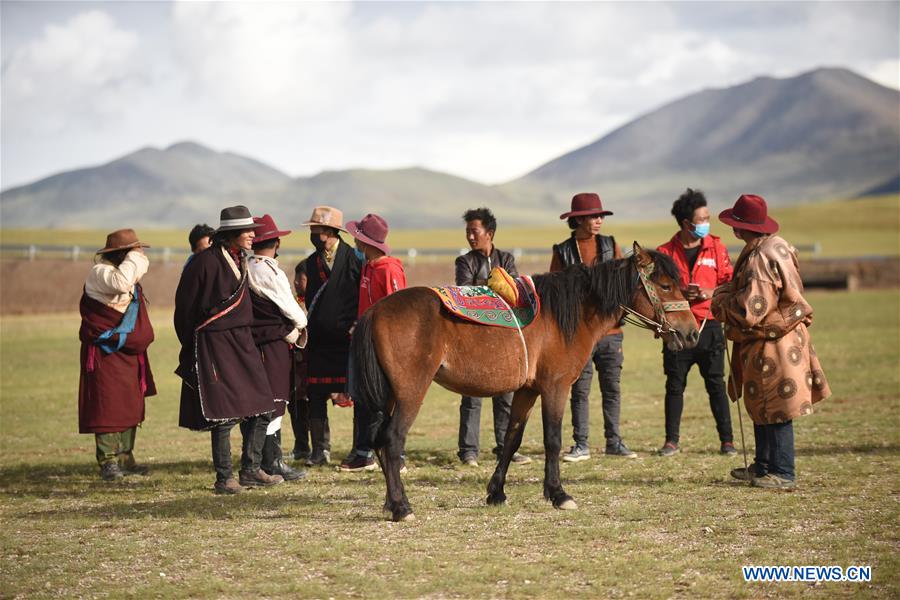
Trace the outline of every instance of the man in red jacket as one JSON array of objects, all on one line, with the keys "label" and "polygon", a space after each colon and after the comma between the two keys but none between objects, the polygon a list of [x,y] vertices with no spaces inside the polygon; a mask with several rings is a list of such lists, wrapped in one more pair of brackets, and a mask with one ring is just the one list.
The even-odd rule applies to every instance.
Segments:
[{"label": "man in red jacket", "polygon": [[659,247],[659,251],[672,257],[681,274],[681,289],[691,308],[699,326],[704,323],[699,341],[695,348],[674,352],[663,346],[663,365],[666,376],[665,415],[666,439],[658,455],[671,456],[679,452],[679,432],[687,375],[693,364],[697,364],[704,381],[721,444],[720,453],[728,455],[736,455],[724,378],[725,340],[721,324],[713,319],[710,313],[710,300],[715,288],[731,279],[733,270],[727,251],[720,238],[709,233],[709,212],[706,199],[702,192],[688,188],[674,203],[671,212],[680,228],[669,242]]},{"label": "man in red jacket", "polygon": [[[355,238],[357,249],[364,254],[365,259],[360,278],[358,317],[382,298],[406,287],[406,278],[401,261],[389,255],[391,248],[385,242],[388,232],[388,225],[383,218],[375,214],[369,214],[359,221],[347,222],[347,231]],[[354,447],[340,465],[340,470],[345,472],[370,471],[376,468],[374,453],[362,434],[367,431],[368,417],[361,402],[354,402]],[[352,398],[354,394],[352,365],[348,370],[348,390]]]}]

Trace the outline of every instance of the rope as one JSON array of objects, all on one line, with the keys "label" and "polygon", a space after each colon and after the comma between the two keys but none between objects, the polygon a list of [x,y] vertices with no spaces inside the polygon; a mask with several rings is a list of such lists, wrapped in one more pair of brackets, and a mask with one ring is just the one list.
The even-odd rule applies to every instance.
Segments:
[{"label": "rope", "polygon": [[522,330],[520,323],[514,312],[509,304],[500,294],[496,294],[497,297],[509,311],[517,328],[518,333],[523,346],[524,354],[524,364],[523,385],[527,380],[529,365],[527,345]]},{"label": "rope", "polygon": [[752,486],[752,477],[749,472],[749,467],[747,455],[747,451],[744,433],[741,408],[737,399],[738,397],[736,391],[734,380],[732,376],[731,357],[727,340],[725,340],[725,347],[729,368],[728,380],[733,393],[739,418],[739,426],[740,430],[744,464],[744,469],[748,476],[748,484]]}]

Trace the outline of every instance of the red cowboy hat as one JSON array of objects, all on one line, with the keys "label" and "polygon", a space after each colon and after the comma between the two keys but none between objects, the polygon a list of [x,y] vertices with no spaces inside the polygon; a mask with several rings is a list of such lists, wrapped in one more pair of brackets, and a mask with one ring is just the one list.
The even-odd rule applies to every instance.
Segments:
[{"label": "red cowboy hat", "polygon": [[777,232],[779,228],[778,223],[767,215],[767,203],[763,197],[756,195],[741,195],[735,203],[734,207],[722,211],[718,217],[720,221],[737,229],[743,229],[760,233],[769,234]]},{"label": "red cowboy hat", "polygon": [[351,236],[369,245],[379,249],[386,254],[390,254],[390,248],[385,242],[388,232],[388,224],[383,218],[376,214],[368,214],[359,221],[351,221],[347,223],[347,230]]},{"label": "red cowboy hat", "polygon": [[595,215],[606,216],[615,214],[613,212],[603,209],[602,203],[598,194],[594,193],[580,193],[573,196],[571,203],[571,210],[559,216],[561,220],[576,216]]},{"label": "red cowboy hat", "polygon": [[278,230],[278,229],[273,219],[268,213],[260,217],[253,217],[253,222],[257,225],[254,229],[255,236],[253,240],[253,244],[257,244],[263,242],[273,239],[283,237],[290,234],[292,230]]}]

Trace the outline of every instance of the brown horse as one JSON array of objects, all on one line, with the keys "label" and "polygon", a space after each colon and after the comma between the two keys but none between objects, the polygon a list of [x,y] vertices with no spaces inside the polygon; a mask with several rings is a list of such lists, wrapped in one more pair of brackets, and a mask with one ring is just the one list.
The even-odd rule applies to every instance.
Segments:
[{"label": "brown horse", "polygon": [[564,271],[534,276],[534,282],[541,299],[542,311],[521,334],[515,329],[482,326],[448,315],[437,295],[425,287],[409,288],[386,297],[369,309],[358,322],[352,342],[356,398],[367,413],[363,427],[378,454],[387,485],[385,508],[396,522],[414,517],[399,475],[400,457],[408,433],[432,380],[451,391],[475,397],[492,397],[515,389],[509,425],[497,467],[488,487],[488,504],[505,503],[504,482],[511,457],[519,448],[526,423],[537,397],[541,396],[545,453],[544,496],[560,509],[576,508],[574,501],[563,489],[558,475],[562,419],[570,387],[581,372],[595,343],[622,320],[626,311],[651,324],[673,350],[696,345],[699,334],[696,323],[678,287],[679,277],[674,263],[667,257],[634,244],[634,256],[593,266],[575,265]]}]

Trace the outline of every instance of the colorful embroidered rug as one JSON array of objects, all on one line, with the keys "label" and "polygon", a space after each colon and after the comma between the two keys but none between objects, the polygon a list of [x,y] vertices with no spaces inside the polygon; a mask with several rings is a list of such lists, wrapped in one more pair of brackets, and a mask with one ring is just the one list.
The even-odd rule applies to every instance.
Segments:
[{"label": "colorful embroidered rug", "polygon": [[516,279],[516,283],[519,289],[519,304],[510,311],[506,302],[487,286],[452,286],[431,288],[438,296],[447,310],[453,315],[479,324],[510,328],[527,327],[540,312],[540,301],[530,277],[524,276]]}]

